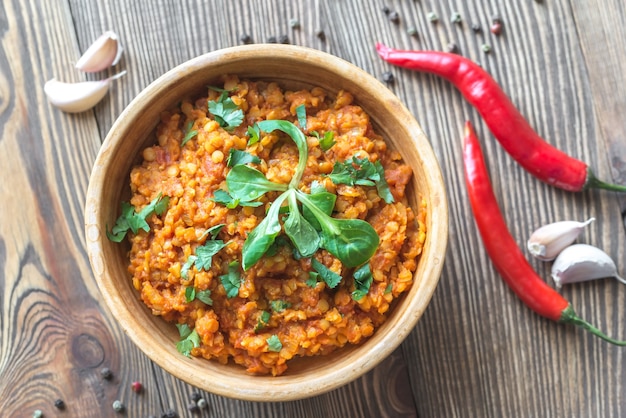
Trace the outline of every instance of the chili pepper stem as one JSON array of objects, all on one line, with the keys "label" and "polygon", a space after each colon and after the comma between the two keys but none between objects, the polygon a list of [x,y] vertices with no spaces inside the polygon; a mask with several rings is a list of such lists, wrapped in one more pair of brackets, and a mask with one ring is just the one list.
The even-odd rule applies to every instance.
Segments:
[{"label": "chili pepper stem", "polygon": [[568,323],[577,326],[590,332],[596,336],[612,344],[619,346],[626,346],[626,341],[617,340],[610,337],[605,334],[597,328],[577,315],[571,306],[568,306],[563,312],[561,317],[560,322],[564,323]]},{"label": "chili pepper stem", "polygon": [[608,190],[618,192],[626,192],[626,186],[610,183],[605,182],[597,178],[593,172],[588,168],[587,179],[584,188],[587,189],[592,188]]}]

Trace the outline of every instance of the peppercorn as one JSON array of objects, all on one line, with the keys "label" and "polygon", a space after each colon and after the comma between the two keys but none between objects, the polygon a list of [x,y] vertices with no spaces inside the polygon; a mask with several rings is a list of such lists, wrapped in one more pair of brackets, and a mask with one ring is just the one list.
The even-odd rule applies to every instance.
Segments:
[{"label": "peppercorn", "polygon": [[483,44],[481,47],[482,51],[485,53],[490,53],[491,51],[491,46],[487,44]]},{"label": "peppercorn", "polygon": [[161,418],[178,418],[178,416],[177,412],[172,409],[170,409],[166,411],[161,415]]},{"label": "peppercorn", "polygon": [[277,43],[277,38],[274,36],[270,36],[269,38],[268,36],[267,43]]},{"label": "peppercorn", "polygon": [[54,403],[54,405],[57,409],[62,410],[66,409],[65,408],[65,404],[63,400],[61,399],[57,399]]},{"label": "peppercorn", "polygon": [[284,34],[280,36],[278,40],[280,44],[289,44],[289,37],[285,34]]},{"label": "peppercorn", "polygon": [[140,393],[143,389],[143,385],[139,382],[138,381],[134,381],[131,385],[131,389],[136,393]]},{"label": "peppercorn", "polygon": [[462,20],[460,13],[456,12],[453,12],[451,16],[451,23],[459,24],[463,21]]},{"label": "peppercorn", "polygon": [[396,24],[399,23],[400,19],[399,13],[397,11],[393,11],[388,14],[388,16],[389,20]]},{"label": "peppercorn", "polygon": [[43,416],[43,412],[40,410],[35,410],[33,413],[33,418],[42,418]]},{"label": "peppercorn", "polygon": [[124,407],[123,403],[119,400],[115,400],[112,405],[113,409],[117,412],[119,413],[124,411],[125,408]]},{"label": "peppercorn", "polygon": [[439,19],[438,15],[434,12],[429,12],[427,16],[429,21],[433,23],[436,23]]},{"label": "peppercorn", "polygon": [[391,10],[388,6],[383,6],[382,10],[385,15],[390,15],[388,14],[392,11]]},{"label": "peppercorn", "polygon": [[395,79],[393,74],[391,72],[387,71],[382,74],[382,79],[387,83],[393,83]]},{"label": "peppercorn", "polygon": [[250,35],[246,33],[245,33],[240,36],[240,41],[244,44],[250,44],[252,43],[252,39]]},{"label": "peppercorn", "polygon": [[493,23],[490,29],[491,32],[495,35],[500,35],[502,30],[502,26],[501,22],[497,21]]},{"label": "peppercorn", "polygon": [[112,377],[112,373],[110,369],[106,367],[105,367],[100,370],[100,372],[101,376],[106,380],[110,380]]},{"label": "peppercorn", "polygon": [[320,40],[324,40],[326,36],[324,30],[320,28],[318,29],[317,29],[315,33],[318,39],[319,38]]},{"label": "peppercorn", "polygon": [[201,393],[197,391],[193,391],[191,395],[191,399],[195,402],[199,402],[198,401],[203,398],[202,397]]},{"label": "peppercorn", "polygon": [[407,30],[407,34],[410,36],[416,37],[418,33],[417,29],[414,27],[409,27]]},{"label": "peppercorn", "polygon": [[457,53],[458,51],[458,47],[455,43],[451,42],[447,44],[447,51],[451,53]]},{"label": "peppercorn", "polygon": [[296,29],[300,28],[300,24],[299,20],[294,18],[295,19],[290,19],[289,24],[292,29]]},{"label": "peppercorn", "polygon": [[482,28],[480,24],[476,23],[475,23],[473,24],[472,24],[471,28],[475,33],[479,33],[482,32]]},{"label": "peppercorn", "polygon": [[187,404],[187,410],[193,413],[193,412],[197,412],[199,409],[199,408],[196,403],[197,402],[192,401]]},{"label": "peppercorn", "polygon": [[197,406],[201,409],[203,409],[207,407],[207,403],[205,399],[202,398],[197,401]]}]

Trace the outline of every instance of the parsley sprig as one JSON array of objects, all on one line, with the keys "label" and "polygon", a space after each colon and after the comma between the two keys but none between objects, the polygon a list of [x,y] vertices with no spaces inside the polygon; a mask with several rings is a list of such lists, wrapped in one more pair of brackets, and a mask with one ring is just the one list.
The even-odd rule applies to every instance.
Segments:
[{"label": "parsley sprig", "polygon": [[179,332],[180,338],[176,345],[177,350],[182,354],[190,358],[192,349],[200,346],[200,339],[199,335],[195,329],[192,330],[187,324],[176,324]]},{"label": "parsley sprig", "polygon": [[354,156],[343,162],[335,162],[333,170],[328,176],[335,184],[346,184],[352,186],[358,185],[367,186],[376,186],[378,194],[387,203],[393,203],[394,199],[384,175],[384,169],[379,160],[373,163],[367,158],[359,158]]},{"label": "parsley sprig", "polygon": [[166,211],[169,203],[169,197],[160,194],[137,213],[134,207],[128,202],[122,202],[121,207],[121,213],[111,231],[106,231],[108,239],[114,242],[121,242],[125,237],[129,229],[132,233],[137,234],[139,230],[143,230],[149,233],[150,227],[147,222],[147,218],[154,214],[161,215]]},{"label": "parsley sprig", "polygon": [[205,243],[205,244],[196,248],[195,255],[190,255],[181,268],[181,278],[187,280],[190,269],[195,266],[198,271],[203,270],[209,270],[212,264],[212,257],[229,244],[224,242],[225,241],[215,239],[225,224],[220,224],[208,229],[205,234],[210,235],[209,239]]},{"label": "parsley sprig", "polygon": [[217,101],[208,101],[208,109],[220,126],[226,130],[231,131],[242,124],[244,116],[243,111],[239,108],[229,96],[230,91],[211,87],[213,90],[222,91]]}]

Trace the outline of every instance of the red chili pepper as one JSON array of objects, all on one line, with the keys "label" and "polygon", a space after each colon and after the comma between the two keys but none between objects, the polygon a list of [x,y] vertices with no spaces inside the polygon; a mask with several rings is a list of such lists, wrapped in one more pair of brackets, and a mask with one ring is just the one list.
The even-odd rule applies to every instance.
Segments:
[{"label": "red chili pepper", "polygon": [[537,134],[493,78],[482,68],[468,59],[456,54],[434,51],[405,51],[392,49],[378,42],[376,49],[382,59],[392,64],[409,69],[427,72],[443,77],[456,86],[467,100],[476,108],[495,137],[509,154],[525,169],[539,179],[549,184],[568,191],[580,191],[591,188],[598,188],[622,192],[626,192],[626,186],[607,183],[596,178],[586,163],[572,157],[552,146]]},{"label": "red chili pepper", "polygon": [[620,341],[612,339],[584,320],[578,317],[568,301],[546,283],[532,268],[509,231],[493,191],[480,145],[469,120],[465,126],[463,153],[464,168],[469,197],[477,226],[483,240],[487,252],[498,271],[508,285],[529,308],[540,315],[557,322],[574,324],[613,344],[626,346],[626,341]]}]

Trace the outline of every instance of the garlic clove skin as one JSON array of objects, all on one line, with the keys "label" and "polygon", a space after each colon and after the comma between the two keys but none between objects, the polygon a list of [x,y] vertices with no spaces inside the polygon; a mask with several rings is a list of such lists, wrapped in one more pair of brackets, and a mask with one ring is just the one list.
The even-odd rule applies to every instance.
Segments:
[{"label": "garlic clove skin", "polygon": [[107,94],[112,80],[116,79],[124,75],[127,71],[123,71],[113,76],[103,80],[97,81],[89,81],[74,83],[67,83],[52,79],[45,83],[44,90],[49,102],[56,107],[67,113],[79,113],[91,109]]},{"label": "garlic clove skin", "polygon": [[76,64],[76,69],[86,72],[96,72],[104,70],[118,63],[122,55],[123,49],[116,34],[111,31],[107,31],[97,39],[90,46],[79,59]]},{"label": "garlic clove skin", "polygon": [[543,261],[549,261],[554,260],[561,251],[575,241],[585,227],[595,220],[595,218],[591,218],[584,222],[570,221],[564,221],[556,222],[542,226],[532,233],[527,243],[527,248],[533,256]]},{"label": "garlic clove skin", "polygon": [[575,244],[564,249],[557,257],[552,266],[551,275],[558,289],[564,284],[586,281],[604,278],[613,277],[626,284],[626,279],[621,278],[618,274],[616,266],[610,256],[600,249],[586,244]]}]

